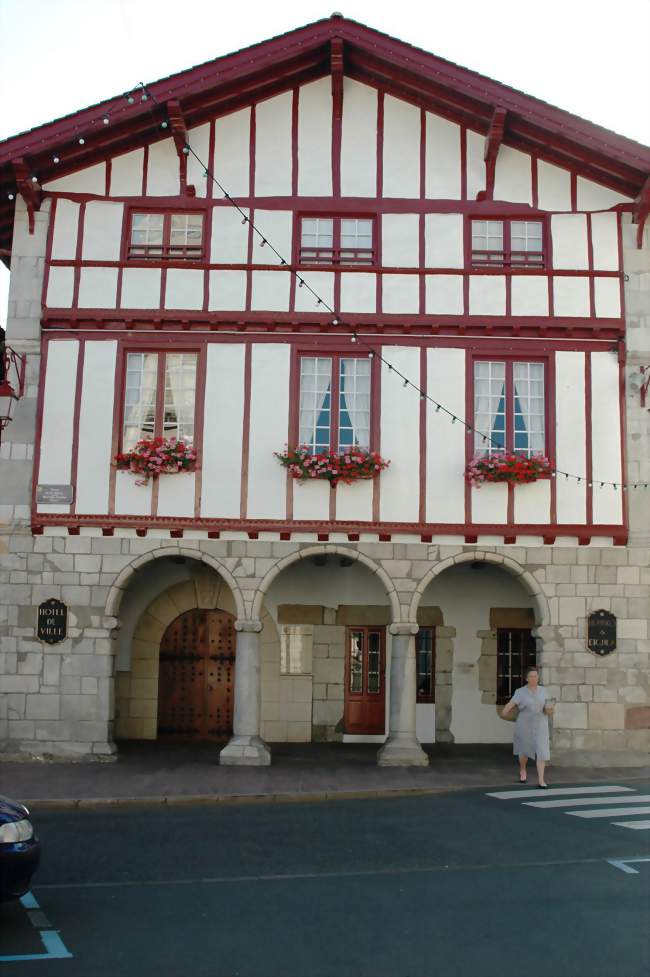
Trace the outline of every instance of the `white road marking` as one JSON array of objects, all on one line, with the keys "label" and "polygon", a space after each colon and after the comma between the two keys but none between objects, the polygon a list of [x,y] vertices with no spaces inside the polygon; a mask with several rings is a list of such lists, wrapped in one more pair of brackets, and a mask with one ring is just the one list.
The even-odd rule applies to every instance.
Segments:
[{"label": "white road marking", "polygon": [[492,797],[505,800],[510,799],[532,797],[568,795],[593,794],[606,794],[628,792],[634,791],[634,788],[619,786],[611,786],[606,786],[564,788],[530,789],[524,789],[508,791],[487,793],[486,796]]},{"label": "white road marking", "polygon": [[578,812],[574,811],[570,811],[564,812],[568,815],[583,818],[599,818],[619,816],[624,813],[627,816],[641,814],[650,814],[650,806],[644,806],[642,807],[631,807],[624,811],[619,808],[610,808],[598,810]]},{"label": "white road marking", "polygon": [[641,795],[633,794],[632,796],[618,797],[593,797],[569,798],[544,801],[532,801],[524,802],[524,806],[531,806],[539,808],[556,808],[574,806],[595,806],[605,804],[620,804],[620,805],[650,802],[650,795]]},{"label": "white road marking", "polygon": [[631,863],[650,862],[650,858],[645,857],[641,858],[620,860],[608,860],[608,863],[627,874],[640,874],[638,870],[631,867]]},{"label": "white road marking", "polygon": [[615,825],[636,830],[650,830],[650,820],[639,820],[637,821],[621,821],[613,822]]}]

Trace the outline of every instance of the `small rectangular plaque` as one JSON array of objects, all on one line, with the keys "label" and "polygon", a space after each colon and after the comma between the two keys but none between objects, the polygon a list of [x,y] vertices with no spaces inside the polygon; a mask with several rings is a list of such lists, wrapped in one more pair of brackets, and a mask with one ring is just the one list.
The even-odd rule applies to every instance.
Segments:
[{"label": "small rectangular plaque", "polygon": [[40,604],[38,608],[37,631],[37,637],[40,641],[50,644],[55,644],[65,639],[67,635],[67,606],[57,598],[52,598]]},{"label": "small rectangular plaque", "polygon": [[40,504],[52,504],[67,505],[72,504],[73,498],[73,485],[38,484],[37,487],[37,494],[36,501]]},{"label": "small rectangular plaque", "polygon": [[588,648],[599,656],[605,656],[616,649],[617,636],[616,617],[608,611],[601,609],[588,614],[587,644]]}]

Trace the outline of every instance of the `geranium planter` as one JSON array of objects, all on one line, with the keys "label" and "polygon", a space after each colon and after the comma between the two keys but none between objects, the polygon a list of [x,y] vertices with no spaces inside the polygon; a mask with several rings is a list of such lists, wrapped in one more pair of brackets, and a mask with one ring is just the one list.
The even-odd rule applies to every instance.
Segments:
[{"label": "geranium planter", "polygon": [[551,477],[551,462],[541,454],[529,456],[507,452],[500,452],[494,454],[475,457],[468,466],[465,472],[465,479],[472,485],[478,488],[485,482],[495,483],[502,482],[513,484],[524,484],[534,482],[541,478]]},{"label": "geranium planter", "polygon": [[305,482],[317,479],[328,480],[333,489],[339,481],[348,484],[377,477],[390,463],[377,453],[358,448],[352,448],[348,451],[323,453],[312,453],[305,445],[292,448],[286,448],[284,452],[275,452],[276,456],[292,478]]},{"label": "geranium planter", "polygon": [[136,485],[146,485],[150,479],[165,474],[175,474],[194,471],[196,467],[196,451],[184,441],[173,438],[155,438],[139,440],[134,449],[128,452],[119,453],[115,456],[114,463],[118,470],[127,471],[140,476],[136,481]]}]

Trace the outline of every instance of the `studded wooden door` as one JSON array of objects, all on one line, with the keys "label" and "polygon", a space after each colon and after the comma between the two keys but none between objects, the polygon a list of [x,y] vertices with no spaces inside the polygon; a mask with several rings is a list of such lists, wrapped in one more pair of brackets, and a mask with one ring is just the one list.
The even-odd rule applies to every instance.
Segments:
[{"label": "studded wooden door", "polygon": [[226,739],[232,734],[233,720],[236,635],[233,616],[225,611],[195,609],[183,613],[170,624],[163,635],[160,648],[158,708],[158,735],[197,739]]}]

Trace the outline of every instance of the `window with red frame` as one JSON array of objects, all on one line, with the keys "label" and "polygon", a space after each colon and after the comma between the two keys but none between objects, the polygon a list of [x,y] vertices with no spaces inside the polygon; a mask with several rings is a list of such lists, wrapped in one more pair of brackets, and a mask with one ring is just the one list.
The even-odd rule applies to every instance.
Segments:
[{"label": "window with red frame", "polygon": [[371,361],[369,357],[332,356],[302,356],[300,367],[299,444],[306,445],[313,454],[337,450],[341,452],[353,447],[370,449],[370,427]]},{"label": "window with red frame", "polygon": [[133,259],[150,260],[201,260],[204,252],[204,217],[202,213],[140,212],[131,212],[128,246],[128,257]]},{"label": "window with red frame", "polygon": [[355,265],[373,265],[375,261],[374,238],[374,220],[370,218],[314,217],[301,217],[300,222],[300,239],[299,260],[300,264]]},{"label": "window with red frame", "polygon": [[416,637],[416,703],[435,703],[435,627],[420,627]]},{"label": "window with red frame", "polygon": [[522,267],[543,268],[545,264],[544,243],[544,221],[510,220],[471,220],[471,255],[472,265],[476,267]]},{"label": "window with red frame", "polygon": [[[474,360],[474,445],[476,454],[494,454],[501,451],[516,452],[528,457],[535,454],[546,455],[545,406],[545,366],[543,362],[536,361],[478,360]],[[491,440],[484,441],[484,436]]]},{"label": "window with red frame", "polygon": [[128,352],[126,358],[123,424],[122,429],[122,451],[131,451],[139,440],[157,437],[174,438],[192,444],[194,439],[197,354],[186,352]]}]

